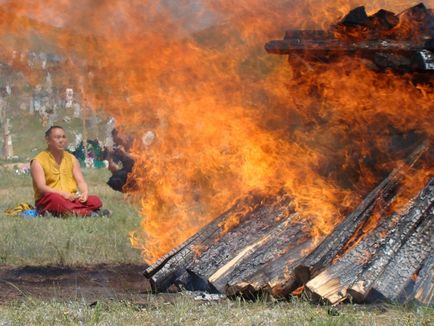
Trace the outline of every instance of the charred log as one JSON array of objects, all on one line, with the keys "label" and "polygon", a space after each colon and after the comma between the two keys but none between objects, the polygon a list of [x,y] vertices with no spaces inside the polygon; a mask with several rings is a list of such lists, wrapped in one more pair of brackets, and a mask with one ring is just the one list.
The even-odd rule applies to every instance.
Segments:
[{"label": "charred log", "polygon": [[[303,223],[288,220],[275,228],[268,235],[257,242],[258,245],[247,255],[246,259],[241,260],[234,264],[228,264],[219,271],[210,276],[209,281],[213,286],[229,295],[233,295],[240,294],[246,296],[253,296],[267,289],[268,282],[259,282],[254,280],[255,272],[267,265],[267,271],[271,270],[272,266],[276,264],[280,257],[292,251],[293,257],[300,257],[300,251],[299,247],[304,243],[310,240],[310,236],[309,231]],[[249,289],[246,292],[241,289],[248,284]],[[224,270],[224,273],[219,272]]]},{"label": "charred log", "polygon": [[377,253],[373,260],[370,260],[369,267],[362,272],[355,283],[350,287],[348,291],[352,298],[357,302],[364,302],[373,284],[382,273],[401,247],[407,240],[414,231],[421,219],[421,215],[428,207],[434,199],[434,178],[416,200],[417,204],[413,205],[406,215],[402,217],[399,223],[391,232],[389,236],[385,239],[384,244]]},{"label": "charred log", "polygon": [[424,49],[424,44],[416,44],[410,41],[397,41],[392,39],[376,40],[366,40],[355,42],[337,39],[308,39],[294,38],[296,39],[273,40],[265,44],[265,48],[268,53],[284,55],[294,53],[319,55],[336,54],[342,55],[347,54],[359,54],[360,56],[372,59],[375,54],[381,52],[390,52],[408,54],[415,53]]},{"label": "charred log", "polygon": [[[152,276],[149,280],[154,291],[163,291],[169,287],[177,278],[185,276],[186,269],[198,254],[206,251],[222,239],[230,226],[235,227],[251,217],[259,208],[260,210],[267,201],[263,196],[250,195],[248,198],[241,200],[226,212],[202,229],[196,234],[177,248],[164,256],[146,270],[145,275]],[[288,198],[284,199],[285,205],[282,204],[281,208],[288,209]],[[268,200],[269,206],[273,205]],[[273,217],[278,217],[278,213]],[[224,225],[229,222],[229,226]],[[284,212],[281,209],[280,213]]]},{"label": "charred log", "polygon": [[[411,283],[413,278],[423,266],[423,263],[432,253],[434,249],[434,226],[433,222],[434,216],[434,205],[429,208],[428,213],[423,221],[405,244],[401,248],[387,267],[382,275],[375,281],[367,298],[369,302],[381,301],[402,302],[415,298],[406,296],[406,287]],[[432,304],[432,291],[431,294],[420,295],[419,299],[427,304]],[[430,268],[429,262],[427,268],[432,271],[432,263]],[[424,281],[424,276],[422,280],[422,284]]]},{"label": "charred log", "polygon": [[366,12],[364,6],[360,6],[352,10],[344,17],[340,23],[347,26],[371,26],[371,21]]},{"label": "charred log", "polygon": [[241,295],[245,297],[255,297],[264,293],[270,294],[275,297],[287,297],[291,291],[295,289],[298,285],[293,269],[298,262],[309,253],[313,240],[305,226],[301,223],[293,225],[289,228],[277,236],[275,240],[262,247],[254,253],[253,257],[235,269],[224,279],[220,280],[221,285],[225,284],[225,290],[227,295]]},{"label": "charred log", "polygon": [[399,17],[397,16],[392,12],[382,9],[370,17],[371,22],[373,27],[382,30],[389,30],[393,28],[398,25],[399,21]]},{"label": "charred log", "polygon": [[414,71],[425,72],[434,70],[433,60],[432,31],[432,22],[434,14],[421,3],[397,15],[392,12],[381,9],[373,15],[368,16],[363,6],[352,9],[337,25],[332,25],[328,31],[318,30],[290,30],[286,32],[283,40],[276,40],[268,42],[265,46],[267,52],[275,54],[300,56],[313,61],[327,62],[335,60],[343,56],[354,56],[370,60],[381,70],[389,68],[401,72]]},{"label": "charred log", "polygon": [[421,269],[418,273],[416,280],[410,291],[406,290],[404,293],[404,297],[414,298],[413,299],[421,304],[428,305],[434,305],[434,251],[432,250],[430,255],[423,264]]},{"label": "charred log", "polygon": [[[434,202],[434,178],[423,190],[414,201],[406,214],[402,215],[395,214],[389,218],[384,219],[378,227],[367,235],[357,246],[342,257],[334,264],[327,268],[317,276],[311,280],[306,285],[307,292],[314,298],[333,304],[340,302],[346,299],[348,289],[352,287],[353,295],[360,284],[364,284],[362,278],[369,279],[368,275],[374,279],[367,281],[366,289],[374,288],[371,284],[377,281],[375,277],[383,272],[385,267],[393,266],[389,258],[384,256],[390,254],[393,256],[393,251],[412,234],[415,226],[421,221],[430,220],[430,207]],[[365,292],[362,292],[361,297],[363,297]],[[392,253],[388,252],[390,249]]]},{"label": "charred log", "polygon": [[343,254],[342,250],[349,240],[354,237],[355,233],[363,229],[363,225],[368,222],[374,209],[380,205],[383,209],[390,204],[394,196],[405,171],[406,166],[410,167],[414,165],[419,159],[428,149],[428,144],[424,143],[417,147],[414,152],[409,155],[406,160],[406,165],[397,168],[392,171],[387,178],[380,183],[374,190],[370,192],[356,209],[341,223],[336,228],[300,265],[296,267],[295,271],[297,278],[300,282],[305,283],[329,265],[336,256]]},{"label": "charred log", "polygon": [[[228,232],[216,243],[211,245],[204,251],[199,256],[195,258],[187,269],[190,273],[204,282],[208,282],[208,279],[217,280],[227,273],[245,259],[250,256],[255,249],[265,244],[270,238],[275,236],[276,232],[285,225],[289,224],[293,210],[290,205],[290,199],[286,194],[283,197],[264,201],[258,209],[252,212],[244,218],[244,222],[238,225]],[[222,291],[221,287],[217,286],[218,291]],[[216,284],[210,280],[211,286]]]},{"label": "charred log", "polygon": [[208,239],[212,235],[219,232],[221,230],[220,225],[222,223],[231,216],[237,215],[241,217],[246,213],[246,207],[250,207],[251,210],[254,210],[261,197],[252,195],[244,199],[245,200],[240,200],[232,207],[213,221],[204,227],[198,232],[190,238],[160,258],[146,269],[144,272],[145,277],[149,278],[161,269],[170,259],[183,250],[186,250],[189,245],[193,246],[198,244],[204,239]]}]

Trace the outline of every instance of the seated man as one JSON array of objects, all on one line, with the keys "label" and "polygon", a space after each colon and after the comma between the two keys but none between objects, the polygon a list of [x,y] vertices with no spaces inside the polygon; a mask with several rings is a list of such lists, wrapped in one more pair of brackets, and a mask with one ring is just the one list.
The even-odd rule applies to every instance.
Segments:
[{"label": "seated man", "polygon": [[[71,154],[65,151],[67,141],[65,133],[63,128],[59,126],[52,126],[46,131],[45,136],[48,145],[47,149],[41,152],[32,159],[31,164],[31,173],[33,181],[33,186],[35,194],[36,209],[41,215],[47,212],[56,216],[68,214],[74,214],[82,216],[90,216],[93,212],[100,213],[102,203],[98,196],[88,196],[88,187],[83,177],[78,160]],[[98,214],[101,215],[109,215],[107,214]]]}]

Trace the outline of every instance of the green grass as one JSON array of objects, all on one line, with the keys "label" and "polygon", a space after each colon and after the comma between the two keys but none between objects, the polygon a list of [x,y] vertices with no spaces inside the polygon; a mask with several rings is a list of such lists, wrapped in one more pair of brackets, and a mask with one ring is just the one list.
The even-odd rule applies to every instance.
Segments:
[{"label": "green grass", "polygon": [[4,306],[0,306],[0,325],[131,325],[320,325],[324,326],[369,325],[414,325],[429,326],[434,322],[432,309],[417,307],[398,307],[394,306],[370,307],[344,306],[339,308],[339,316],[329,315],[327,307],[315,306],[302,301],[269,303],[265,302],[252,303],[225,300],[219,303],[204,303],[195,301],[190,297],[180,295],[169,302],[161,299],[157,296],[149,296],[140,304],[135,304],[131,302],[99,302],[92,307],[83,302],[62,302],[56,301],[46,302],[30,300]]},{"label": "green grass", "polygon": [[124,200],[123,195],[110,189],[105,183],[109,176],[109,172],[105,170],[85,170],[84,173],[89,185],[90,193],[95,194],[101,197],[105,207],[114,211],[111,218],[81,218],[77,217],[59,218],[50,217],[44,218],[27,219],[20,217],[8,217],[3,213],[6,208],[15,206],[21,202],[33,203],[33,193],[30,175],[17,175],[10,171],[1,171],[0,186],[0,195],[2,199],[0,203],[0,228],[2,236],[0,238],[0,264],[15,265],[47,265],[51,264],[74,265],[83,265],[103,263],[142,263],[139,251],[131,248],[128,238],[128,232],[137,227],[140,221],[140,217],[136,207]]},{"label": "green grass", "polygon": [[[414,306],[368,306],[346,305],[337,308],[338,316],[334,316],[328,313],[329,308],[314,305],[302,300],[294,300],[290,302],[245,302],[238,300],[207,303],[194,301],[191,297],[184,294],[175,295],[168,300],[155,295],[144,294],[140,304],[136,303],[137,297],[127,301],[102,301],[92,307],[86,302],[79,299],[68,301],[51,300],[43,301],[30,297],[25,297],[21,300],[0,305],[0,326],[7,325],[167,325],[338,325],[433,325],[434,309]],[[30,265],[90,265],[104,263],[142,263],[140,252],[131,248],[126,234],[140,223],[140,219],[137,208],[127,202],[120,193],[112,191],[105,183],[109,176],[109,171],[85,169],[84,173],[92,193],[99,195],[103,200],[105,206],[113,211],[112,218],[47,218],[25,219],[21,217],[7,217],[2,213],[5,208],[14,206],[20,202],[33,202],[30,175],[17,175],[12,171],[5,171],[0,168],[0,231],[0,264],[17,266]]]}]

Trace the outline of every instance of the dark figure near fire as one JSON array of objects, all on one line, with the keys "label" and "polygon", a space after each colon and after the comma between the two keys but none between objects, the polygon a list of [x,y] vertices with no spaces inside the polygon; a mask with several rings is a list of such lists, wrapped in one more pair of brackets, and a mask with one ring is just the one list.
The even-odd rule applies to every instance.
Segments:
[{"label": "dark figure near fire", "polygon": [[112,148],[105,148],[104,155],[104,159],[108,160],[108,168],[112,174],[107,183],[111,188],[117,191],[121,192],[125,192],[125,186],[128,186],[129,189],[134,189],[134,184],[130,181],[127,185],[129,172],[130,174],[132,170],[134,165],[134,160],[130,154],[128,153],[132,145],[132,138],[127,136],[121,135],[117,129],[113,129],[112,134],[112,138],[114,144]]},{"label": "dark figure near fire", "polygon": [[36,155],[31,161],[31,172],[35,197],[35,202],[38,213],[43,215],[47,213],[57,216],[72,214],[81,216],[100,215],[107,215],[108,210],[100,210],[102,203],[99,197],[88,194],[88,186],[81,171],[79,162],[73,155],[65,151],[67,144],[67,140],[64,129],[60,126],[51,126],[45,133],[45,137],[47,144],[47,149]]}]

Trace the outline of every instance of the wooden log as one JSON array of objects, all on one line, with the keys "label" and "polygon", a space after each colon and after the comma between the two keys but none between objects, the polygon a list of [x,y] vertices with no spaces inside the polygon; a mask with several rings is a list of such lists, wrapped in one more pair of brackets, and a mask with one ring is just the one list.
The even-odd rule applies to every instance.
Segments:
[{"label": "wooden log", "polygon": [[408,239],[412,234],[418,225],[421,219],[421,213],[423,217],[429,206],[434,202],[434,177],[416,199],[416,202],[400,220],[397,226],[390,232],[389,236],[385,239],[384,244],[379,250],[374,258],[370,261],[369,265],[358,277],[357,281],[348,289],[348,292],[355,302],[364,302],[374,283],[383,272],[400,248]]},{"label": "wooden log", "polygon": [[399,22],[399,17],[397,16],[392,12],[382,9],[380,9],[380,10],[370,17],[371,22],[375,29],[384,30],[389,30],[395,27]]},{"label": "wooden log", "polygon": [[[219,280],[221,286],[226,282],[226,293],[230,295],[238,294],[249,295],[264,292],[269,293],[276,297],[286,297],[297,287],[308,280],[301,281],[295,274],[296,266],[300,265],[313,250],[313,240],[304,232],[299,232],[296,236],[286,237],[290,240],[282,255],[276,255],[270,259],[261,258],[261,250],[268,251],[267,247],[263,246],[246,262],[237,267],[224,279]],[[368,195],[351,216],[338,226],[334,234],[324,241],[311,257],[310,263],[317,262],[317,268],[321,268],[322,264],[329,264],[339,251],[353,234],[359,225],[369,217],[373,207],[380,201],[383,206],[390,199],[390,195],[398,184],[402,177],[404,165],[393,171],[381,184]],[[407,166],[412,166],[428,148],[428,143],[426,142],[417,147],[406,160]],[[310,277],[310,266],[307,270]],[[261,262],[259,265],[254,263],[256,261]],[[250,261],[254,264],[249,265]]]},{"label": "wooden log", "polygon": [[295,53],[309,53],[313,55],[318,55],[337,54],[341,55],[346,54],[353,54],[357,53],[364,57],[373,58],[376,53],[383,52],[405,53],[410,54],[416,53],[424,49],[424,44],[416,44],[410,41],[399,41],[390,39],[374,40],[352,41],[336,39],[306,39],[294,38],[296,39],[274,40],[270,41],[265,45],[265,49],[268,53],[284,55]]},{"label": "wooden log", "polygon": [[[367,298],[367,302],[374,302],[379,300],[383,301],[398,302],[403,302],[415,298],[406,296],[406,288],[421,268],[424,262],[434,252],[434,205],[432,205],[423,221],[405,244],[401,248],[388,265],[383,274],[375,281]],[[421,296],[422,301],[427,300],[427,304],[432,304],[432,293],[424,297]]]},{"label": "wooden log", "polygon": [[336,304],[346,299],[347,295],[346,289],[356,280],[357,276],[363,269],[363,268],[374,255],[381,244],[381,233],[387,234],[388,230],[394,227],[397,221],[397,215],[392,218],[386,219],[379,227],[353,249],[334,264],[325,269],[315,277],[306,283],[305,292],[312,300],[316,301],[325,302],[329,304]]},{"label": "wooden log", "polygon": [[428,50],[429,43],[416,44],[409,41],[381,40],[368,40],[353,42],[348,40],[328,39],[319,40],[313,39],[302,39],[297,38],[293,39],[277,40],[268,42],[265,46],[266,51],[273,54],[299,56],[316,61],[320,61],[327,62],[335,60],[343,55],[357,56],[372,61],[379,69],[383,70],[389,68],[399,71],[415,71],[428,72],[434,70],[433,63],[433,54],[432,50]]},{"label": "wooden log", "polygon": [[250,204],[252,205],[252,210],[256,209],[257,203],[261,200],[256,196],[249,196],[243,200],[239,201],[227,211],[214,220],[210,223],[204,227],[198,232],[187,240],[178,246],[174,248],[168,253],[161,257],[144,271],[144,276],[148,278],[152,277],[155,273],[159,271],[168,261],[183,250],[188,250],[187,247],[193,248],[195,245],[200,243],[211,236],[220,231],[220,224],[224,222],[227,218],[236,214],[242,214],[243,206]]},{"label": "wooden log", "polygon": [[284,36],[284,40],[288,39],[292,40],[296,39],[300,40],[300,42],[305,39],[318,40],[330,39],[334,38],[334,36],[332,32],[321,30],[287,30]]},{"label": "wooden log", "polygon": [[276,236],[277,237],[260,248],[247,260],[238,266],[229,273],[219,280],[215,281],[219,286],[224,287],[227,295],[241,295],[247,297],[255,297],[259,294],[266,293],[270,294],[275,297],[287,297],[291,291],[297,287],[297,281],[293,272],[293,268],[305,255],[309,253],[312,247],[313,240],[310,235],[308,223],[301,223],[298,225],[292,224]]},{"label": "wooden log", "polygon": [[[243,222],[229,231],[216,243],[211,245],[191,262],[187,269],[191,274],[205,282],[213,275],[220,275],[220,277],[245,259],[257,248],[269,241],[282,226],[288,224],[293,212],[293,209],[290,204],[291,200],[287,194],[264,202],[260,207],[244,219]],[[222,292],[223,288],[217,287],[218,290]]]},{"label": "wooden log", "polygon": [[368,222],[372,212],[379,205],[384,208],[388,206],[391,202],[398,186],[403,177],[406,168],[412,167],[429,148],[429,142],[423,142],[406,158],[405,163],[396,168],[373,190],[368,194],[360,204],[344,221],[340,223],[330,235],[307,257],[296,267],[294,271],[298,280],[303,284],[308,282],[312,277],[316,275],[332,262],[335,257],[343,254],[342,250],[351,238],[356,238],[361,235],[356,230],[362,231],[364,224]]},{"label": "wooden log", "polygon": [[360,6],[353,9],[341,20],[340,24],[342,24],[348,26],[355,26],[355,25],[368,27],[372,25],[371,21],[368,16],[367,14],[364,6]]},{"label": "wooden log", "polygon": [[[262,267],[274,265],[278,258],[291,251],[296,258],[300,253],[295,250],[300,244],[310,238],[310,232],[303,223],[298,222],[294,222],[289,219],[276,226],[273,230],[246,249],[211,275],[208,280],[216,289],[229,295],[233,295],[237,294],[237,284],[247,282],[250,275]],[[250,296],[261,291],[266,283],[255,282],[254,291],[239,293],[244,295],[247,294]],[[243,254],[242,259],[239,258]]]},{"label": "wooden log", "polygon": [[424,305],[431,306],[434,304],[434,251],[431,251],[430,255],[424,262],[422,267],[418,274],[414,285],[411,292],[407,297],[413,298],[417,302]]},{"label": "wooden log", "polygon": [[[347,290],[357,281],[360,276],[371,274],[374,278],[376,274],[382,273],[375,268],[363,274],[370,266],[370,262],[375,260],[376,255],[388,254],[385,238],[386,240],[399,238],[400,234],[396,234],[392,237],[394,230],[405,230],[406,238],[417,223],[422,220],[425,220],[430,207],[434,202],[434,192],[431,190],[434,185],[433,179],[422,191],[411,206],[407,213],[402,215],[394,214],[389,218],[385,218],[376,229],[372,231],[354,248],[343,256],[335,263],[326,269],[306,284],[306,289],[313,299],[317,299],[325,301],[331,304],[339,303],[347,298]],[[383,265],[388,262],[387,258],[378,258],[376,266],[380,271],[384,270]],[[386,248],[382,254],[381,248]]]},{"label": "wooden log", "polygon": [[[245,220],[249,218],[253,212],[262,207],[267,200],[264,196],[254,195],[248,197],[239,201],[230,209],[205,227],[179,247],[161,260],[158,267],[153,267],[156,272],[151,276],[150,281],[151,286],[154,291],[164,291],[180,277],[185,273],[186,269],[193,260],[200,252],[205,251],[211,246],[222,238],[229,229],[240,224]],[[227,221],[230,225],[224,225]]]}]

